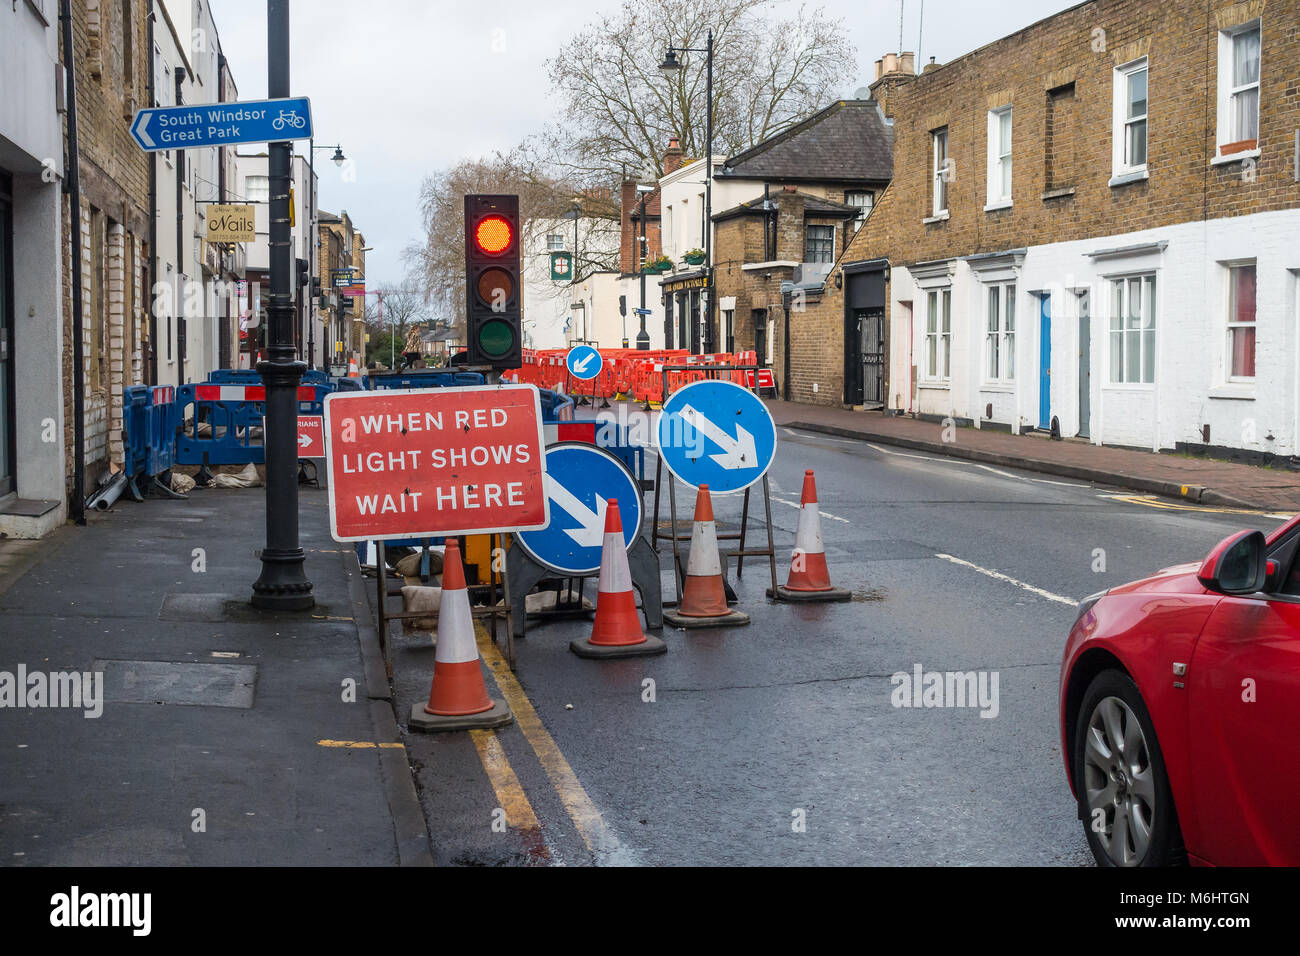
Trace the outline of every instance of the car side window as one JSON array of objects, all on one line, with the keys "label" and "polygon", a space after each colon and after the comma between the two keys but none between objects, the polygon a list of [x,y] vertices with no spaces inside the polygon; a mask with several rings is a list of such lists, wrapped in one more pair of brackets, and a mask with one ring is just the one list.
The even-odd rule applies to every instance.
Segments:
[{"label": "car side window", "polygon": [[1268,555],[1269,559],[1277,562],[1280,566],[1288,569],[1279,589],[1279,593],[1290,595],[1300,595],[1300,534],[1293,534],[1273,548]]}]

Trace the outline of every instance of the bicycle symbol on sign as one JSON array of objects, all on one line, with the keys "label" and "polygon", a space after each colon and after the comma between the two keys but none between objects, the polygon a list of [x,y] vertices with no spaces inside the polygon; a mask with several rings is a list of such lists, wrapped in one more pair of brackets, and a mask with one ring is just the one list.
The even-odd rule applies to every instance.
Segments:
[{"label": "bicycle symbol on sign", "polygon": [[279,117],[272,121],[273,130],[280,131],[286,130],[286,125],[295,129],[303,129],[306,125],[306,119],[292,110],[281,110]]}]

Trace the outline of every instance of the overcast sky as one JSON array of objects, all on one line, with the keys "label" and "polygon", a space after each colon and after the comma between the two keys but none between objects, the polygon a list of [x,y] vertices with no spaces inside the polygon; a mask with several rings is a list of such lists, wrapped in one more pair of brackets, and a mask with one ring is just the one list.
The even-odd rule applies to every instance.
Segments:
[{"label": "overcast sky", "polygon": [[[335,213],[346,208],[374,250],[368,254],[368,285],[385,289],[402,280],[401,250],[422,233],[417,206],[421,177],[462,157],[508,149],[545,123],[552,109],[544,68],[566,39],[598,12],[618,9],[622,0],[367,0],[314,0],[292,4],[292,93],[311,97],[317,144],[339,144],[354,163],[354,181],[346,181],[329,161],[330,152],[317,152],[321,207]],[[945,62],[1071,5],[1078,0],[924,0],[904,0],[903,49],[919,51],[919,60]],[[875,59],[898,48],[900,1],[892,0],[808,0],[843,21],[859,56],[837,89],[826,90],[826,102],[849,95],[872,79]],[[209,0],[242,100],[266,96],[266,0]],[[665,37],[646,37],[646,57],[660,56]],[[799,0],[784,0],[779,8],[794,10]]]}]

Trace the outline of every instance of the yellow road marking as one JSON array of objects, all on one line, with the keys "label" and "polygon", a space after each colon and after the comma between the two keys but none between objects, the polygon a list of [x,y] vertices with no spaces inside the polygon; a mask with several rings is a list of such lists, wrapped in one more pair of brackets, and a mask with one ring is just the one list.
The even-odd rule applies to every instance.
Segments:
[{"label": "yellow road marking", "polygon": [[485,770],[496,793],[500,807],[505,811],[508,824],[518,829],[540,829],[540,824],[495,733],[484,730],[471,730],[470,734]]},{"label": "yellow road marking", "polygon": [[590,799],[564,756],[544,726],[539,716],[498,649],[484,628],[476,622],[475,631],[480,653],[492,672],[498,686],[514,714],[516,722],[535,753],[589,851],[598,854],[617,851],[619,843],[606,826],[600,813]]},{"label": "yellow road marking", "polygon": [[384,742],[350,741],[323,739],[318,741],[318,746],[329,748],[354,749],[404,749],[404,744],[399,742]]},{"label": "yellow road marking", "polygon": [[1269,512],[1257,510],[1207,506],[1160,500],[1151,496],[1115,494],[1101,496],[1109,499],[1158,509],[1204,513],[1252,515],[1282,520],[1290,520],[1295,514]]}]

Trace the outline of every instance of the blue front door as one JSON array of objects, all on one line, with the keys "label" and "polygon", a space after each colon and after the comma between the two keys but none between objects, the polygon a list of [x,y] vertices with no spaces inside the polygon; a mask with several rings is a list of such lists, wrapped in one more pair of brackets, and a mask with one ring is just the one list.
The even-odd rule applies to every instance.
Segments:
[{"label": "blue front door", "polygon": [[1040,429],[1051,430],[1051,304],[1050,295],[1044,294],[1041,298],[1040,339],[1039,425]]}]

